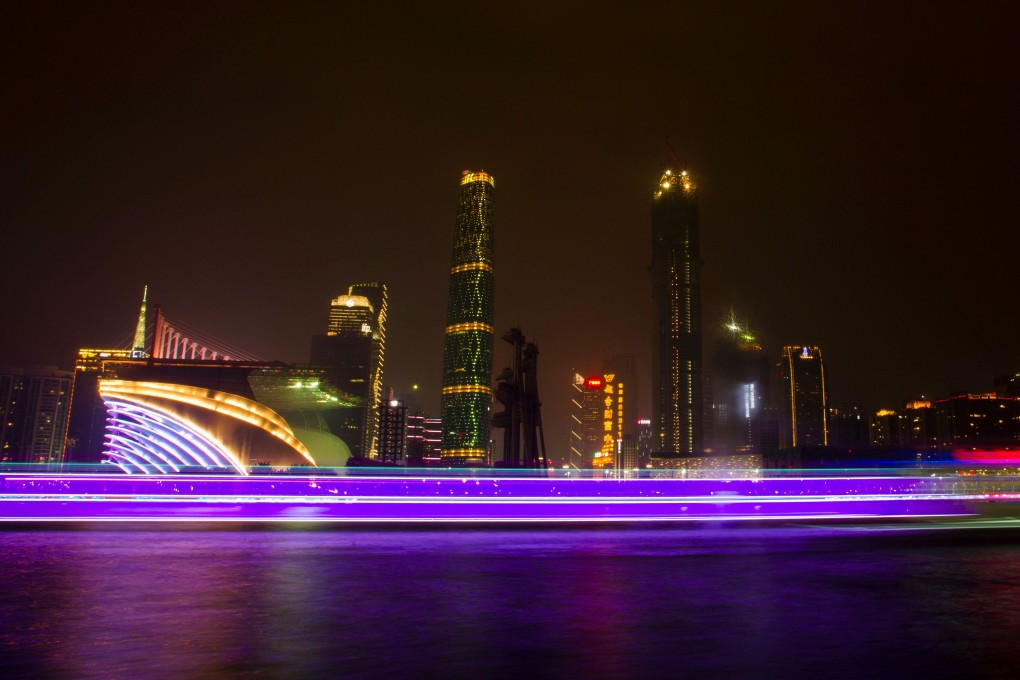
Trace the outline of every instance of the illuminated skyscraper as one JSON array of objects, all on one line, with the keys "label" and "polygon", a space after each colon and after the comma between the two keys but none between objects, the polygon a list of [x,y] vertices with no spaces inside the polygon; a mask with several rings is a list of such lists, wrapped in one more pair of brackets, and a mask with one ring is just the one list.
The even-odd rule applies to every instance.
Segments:
[{"label": "illuminated skyscraper", "polygon": [[67,428],[72,382],[72,373],[51,367],[35,367],[27,369],[0,369],[0,416],[4,417],[0,428],[0,460],[37,463],[61,462],[63,458],[64,444]]},{"label": "illuminated skyscraper", "polygon": [[384,462],[405,464],[408,453],[408,443],[407,439],[409,433],[407,408],[402,400],[392,398],[391,394],[379,407],[379,458]]},{"label": "illuminated skyscraper", "polygon": [[[383,386],[383,374],[385,355],[386,324],[388,308],[388,290],[385,284],[379,282],[356,283],[349,287],[349,294],[365,296],[371,303],[373,310],[371,355],[370,353],[368,394],[373,408],[377,408],[384,403]],[[379,451],[379,423],[370,417],[367,430],[366,443],[370,457],[375,457]]]},{"label": "illuminated skyscraper", "polygon": [[701,267],[697,193],[691,176],[685,171],[666,170],[654,194],[652,208],[652,269],[655,324],[652,378],[653,386],[653,464],[668,465],[671,459],[699,454],[703,450],[702,341],[701,331],[700,276]]},{"label": "illuminated skyscraper", "polygon": [[572,393],[570,455],[568,463],[573,469],[590,469],[596,455],[601,453],[603,445],[603,385],[603,376],[585,377],[575,372],[572,383]]},{"label": "illuminated skyscraper", "polygon": [[454,464],[478,464],[485,461],[489,447],[491,388],[494,322],[493,211],[494,179],[489,173],[465,171],[461,178],[450,279],[444,350],[441,417],[442,423],[441,455],[445,461]]},{"label": "illuminated skyscraper", "polygon": [[825,369],[821,351],[818,347],[800,346],[784,346],[779,367],[781,400],[780,425],[780,445],[784,448],[793,448],[807,446],[828,446],[827,397],[825,378]]},{"label": "illuminated skyscraper", "polygon": [[385,326],[387,310],[387,290],[384,284],[374,282],[351,285],[346,294],[340,295],[331,302],[327,334],[312,337],[311,362],[327,368],[328,379],[332,386],[359,399],[361,407],[345,414],[341,420],[329,424],[334,433],[346,442],[354,456],[374,458],[378,456],[378,408],[382,394],[382,374],[385,344]]}]

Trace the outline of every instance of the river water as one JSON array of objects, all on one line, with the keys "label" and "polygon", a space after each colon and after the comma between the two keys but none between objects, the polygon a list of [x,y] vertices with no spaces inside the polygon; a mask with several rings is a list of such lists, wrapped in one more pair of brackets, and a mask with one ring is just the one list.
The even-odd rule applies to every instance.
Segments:
[{"label": "river water", "polygon": [[0,678],[316,678],[351,677],[520,678],[687,677],[1020,677],[1020,533],[1003,530],[910,530],[851,527],[747,526],[449,529],[248,528],[97,525],[77,528],[9,529],[0,532]]}]

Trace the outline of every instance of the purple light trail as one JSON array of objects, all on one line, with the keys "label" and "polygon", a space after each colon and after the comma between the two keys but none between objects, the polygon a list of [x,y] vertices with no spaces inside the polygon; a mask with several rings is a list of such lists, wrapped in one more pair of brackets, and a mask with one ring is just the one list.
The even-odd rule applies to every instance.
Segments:
[{"label": "purple light trail", "polygon": [[0,475],[0,521],[140,521],[473,523],[496,522],[641,522],[924,518],[973,515],[977,505],[991,500],[1020,501],[1017,477],[967,478],[955,476],[865,476],[709,479],[604,479],[473,477],[249,476],[169,475],[152,476],[17,473]]}]

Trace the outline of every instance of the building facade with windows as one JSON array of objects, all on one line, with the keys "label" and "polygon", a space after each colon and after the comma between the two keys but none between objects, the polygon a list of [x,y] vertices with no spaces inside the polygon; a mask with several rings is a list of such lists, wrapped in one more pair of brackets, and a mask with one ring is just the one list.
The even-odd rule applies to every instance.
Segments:
[{"label": "building facade with windows", "polygon": [[74,373],[51,367],[31,367],[26,369],[6,368],[0,372],[0,461],[35,463],[63,462]]},{"label": "building facade with windows", "polygon": [[700,244],[697,190],[688,171],[665,170],[653,195],[652,212],[652,272],[655,321],[652,374],[653,386],[652,423],[654,437],[652,463],[669,466],[671,460],[699,454],[703,449],[703,385],[700,283],[701,273]]},{"label": "building facade with windows", "polygon": [[333,414],[337,421],[330,423],[332,430],[346,442],[355,457],[377,458],[379,454],[379,431],[378,408],[381,404],[385,342],[385,326],[388,302],[386,286],[382,282],[349,285],[347,292],[331,300],[327,333],[313,336],[310,357],[311,363],[325,369],[327,379],[332,386],[357,399],[358,407]]},{"label": "building facade with windows", "polygon": [[441,409],[442,432],[441,453],[444,462],[455,465],[477,465],[489,460],[494,325],[493,213],[494,181],[489,173],[465,171],[461,177],[451,266],[444,346]]},{"label": "building facade with windows", "polygon": [[780,448],[787,448],[828,446],[828,403],[825,378],[825,366],[821,351],[817,346],[785,346],[782,350],[781,360],[778,367],[780,399]]}]

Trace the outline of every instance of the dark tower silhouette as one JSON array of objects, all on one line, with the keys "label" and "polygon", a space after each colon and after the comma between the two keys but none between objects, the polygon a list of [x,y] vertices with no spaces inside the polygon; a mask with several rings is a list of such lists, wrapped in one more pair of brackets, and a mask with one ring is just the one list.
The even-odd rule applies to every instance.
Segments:
[{"label": "dark tower silhouette", "polygon": [[488,173],[465,171],[461,178],[450,279],[444,349],[441,416],[442,424],[441,455],[445,463],[457,465],[483,463],[488,456],[494,319],[493,224],[494,179]]},{"label": "dark tower silhouette", "polygon": [[670,459],[699,454],[703,447],[702,344],[700,298],[700,272],[701,268],[697,192],[689,172],[678,169],[665,171],[654,194],[652,208],[652,271],[655,318],[653,365],[653,464],[669,465]]},{"label": "dark tower silhouette", "polygon": [[505,409],[493,415],[492,424],[496,427],[504,429],[503,464],[507,467],[544,467],[547,463],[537,381],[537,358],[539,353],[537,345],[526,342],[525,337],[519,329],[513,328],[502,337],[513,346],[511,366],[504,369],[497,381],[495,396]]}]

